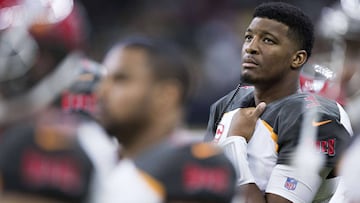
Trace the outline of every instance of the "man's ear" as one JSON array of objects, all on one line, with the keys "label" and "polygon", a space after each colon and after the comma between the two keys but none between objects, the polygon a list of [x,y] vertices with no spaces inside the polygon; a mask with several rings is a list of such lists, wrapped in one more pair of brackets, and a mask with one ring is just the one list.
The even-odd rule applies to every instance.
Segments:
[{"label": "man's ear", "polygon": [[302,67],[302,65],[306,62],[307,58],[307,52],[304,50],[300,50],[298,51],[293,55],[292,59],[291,66],[293,69],[297,69],[301,67]]}]

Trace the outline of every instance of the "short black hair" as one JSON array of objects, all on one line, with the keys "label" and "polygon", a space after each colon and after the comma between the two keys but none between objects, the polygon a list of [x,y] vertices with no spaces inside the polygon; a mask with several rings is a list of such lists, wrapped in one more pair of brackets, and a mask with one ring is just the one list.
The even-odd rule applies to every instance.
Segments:
[{"label": "short black hair", "polygon": [[154,77],[159,80],[176,79],[179,83],[182,89],[182,104],[188,101],[192,87],[193,80],[191,76],[191,69],[190,64],[178,45],[173,42],[168,41],[163,39],[161,40],[144,36],[134,36],[125,39],[119,42],[118,45],[125,48],[138,48],[146,51],[149,57],[150,65],[151,70]]},{"label": "short black hair", "polygon": [[308,59],[311,55],[314,42],[314,27],[312,22],[308,16],[299,8],[287,3],[281,2],[269,2],[267,3],[263,3],[256,7],[253,16],[254,17],[266,18],[270,19],[275,20],[288,26],[289,28],[289,36],[298,42],[299,48],[307,51]]}]

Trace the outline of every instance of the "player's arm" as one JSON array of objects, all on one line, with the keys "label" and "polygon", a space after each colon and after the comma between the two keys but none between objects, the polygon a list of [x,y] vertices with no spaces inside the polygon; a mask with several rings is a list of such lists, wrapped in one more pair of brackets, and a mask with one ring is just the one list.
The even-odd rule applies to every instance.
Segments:
[{"label": "player's arm", "polygon": [[[233,163],[237,169],[238,173],[238,185],[247,202],[268,202],[272,203],[277,202],[300,202],[280,193],[267,193],[265,197],[255,183],[254,179],[248,166],[247,159],[247,141],[250,140],[255,128],[256,122],[264,110],[266,105],[262,103],[255,108],[240,109],[234,116],[229,132],[229,135],[224,142],[220,144],[229,158]],[[283,187],[287,180],[287,177],[297,177],[287,172],[288,168],[283,172],[281,167],[278,169],[274,170],[272,176],[274,176],[273,180],[274,187]],[[300,189],[307,189],[309,181],[297,178],[295,179],[289,179],[288,187],[292,190],[291,184],[295,184],[294,180],[299,180],[297,184]],[[312,194],[317,191],[319,180],[318,178],[314,178],[311,176],[310,181],[316,180],[314,185],[310,185],[310,191],[303,190],[301,194],[306,194],[310,192]],[[311,195],[306,195],[309,196],[314,197]],[[318,175],[314,174],[315,177]]]},{"label": "player's arm", "polygon": [[246,138],[245,139],[247,143],[251,138],[255,130],[256,123],[260,116],[266,108],[266,104],[264,102],[260,102],[256,107],[242,108],[237,112],[235,114],[231,123],[228,135],[228,137],[235,136]]},{"label": "player's arm", "polygon": [[[283,165],[277,164],[274,169],[271,176],[267,187],[265,197],[260,190],[257,185],[253,183],[243,184],[239,186],[240,191],[244,198],[246,203],[278,203],[301,202],[311,202],[313,199],[322,181],[322,178],[319,173],[315,170],[310,171],[305,175],[299,175],[297,169],[291,166],[287,165]],[[240,170],[247,170],[244,165]],[[324,172],[329,173],[330,169]]]},{"label": "player's arm", "polygon": [[277,164],[273,170],[269,181],[266,190],[266,196],[267,202],[312,202],[321,184],[323,179],[330,173],[331,169],[329,168],[325,168],[320,172],[314,167],[310,166],[307,173],[303,173],[297,168],[293,166],[287,165]]},{"label": "player's arm", "polygon": [[[273,197],[277,196],[296,202],[312,202],[323,181],[328,181],[335,176],[334,170],[339,158],[347,147],[350,141],[352,132],[346,113],[339,107],[340,116],[335,116],[330,114],[319,112],[318,121],[311,120],[307,121],[305,114],[303,120],[296,121],[297,125],[283,128],[282,130],[283,138],[293,135],[300,135],[299,139],[295,136],[294,138],[282,140],[280,137],[278,142],[281,147],[278,156],[278,161],[271,174],[266,191],[266,195],[268,202],[272,202]],[[304,124],[313,128],[316,128],[314,140],[305,140],[311,135],[311,130],[299,124]],[[316,141],[316,148],[309,143]],[[312,157],[305,160],[304,157]]]},{"label": "player's arm", "polygon": [[[265,103],[261,103],[255,108],[242,108],[234,115],[227,138],[222,142],[218,144],[223,148],[226,155],[232,162],[237,172],[238,177],[237,184],[241,193],[243,198],[244,196],[245,202],[253,203],[266,203],[265,197],[255,183],[254,179],[252,175],[251,171],[248,166],[247,155],[247,143],[250,139],[255,129],[256,123],[258,119],[265,109],[266,105]],[[274,201],[281,202],[274,198]]]},{"label": "player's arm", "polygon": [[251,184],[247,184],[240,186],[240,191],[244,198],[246,203],[290,203],[291,201],[278,195],[269,193],[264,196],[263,194],[257,186],[256,184],[252,183]]},{"label": "player's arm", "polygon": [[292,167],[284,165],[277,165],[274,170],[271,176],[265,196],[263,194],[257,186],[257,185],[253,183],[241,185],[240,190],[244,198],[246,203],[278,203],[301,202],[311,202],[317,191],[321,183],[321,178],[318,173],[308,174],[304,177],[305,176],[300,176],[295,172],[296,170]]}]

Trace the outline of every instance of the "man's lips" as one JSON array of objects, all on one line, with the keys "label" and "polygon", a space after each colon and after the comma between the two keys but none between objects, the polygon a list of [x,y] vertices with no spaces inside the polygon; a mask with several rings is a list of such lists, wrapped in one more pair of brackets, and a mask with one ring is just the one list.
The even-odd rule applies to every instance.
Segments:
[{"label": "man's lips", "polygon": [[248,57],[246,58],[244,58],[243,61],[242,66],[245,68],[251,68],[258,67],[259,64],[258,63],[255,59]]}]

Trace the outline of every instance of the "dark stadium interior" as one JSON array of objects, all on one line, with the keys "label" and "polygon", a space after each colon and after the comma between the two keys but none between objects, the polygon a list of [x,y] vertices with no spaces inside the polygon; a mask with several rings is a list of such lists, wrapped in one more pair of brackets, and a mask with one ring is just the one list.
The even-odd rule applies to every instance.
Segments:
[{"label": "dark stadium interior", "polygon": [[[81,2],[84,6],[90,21],[90,41],[88,54],[97,61],[101,61],[105,52],[113,42],[126,36],[139,33],[162,38],[173,40],[180,44],[193,63],[196,68],[195,74],[199,75],[194,97],[189,106],[188,113],[188,123],[193,126],[205,127],[208,117],[209,105],[229,90],[235,88],[238,82],[239,60],[236,54],[239,49],[246,24],[251,17],[251,13],[254,7],[264,1],[258,0],[146,0],[82,0]],[[306,0],[302,1],[286,0],[288,2],[300,7],[316,22],[320,16],[322,8],[333,5],[336,0],[322,0],[316,1]]]}]

